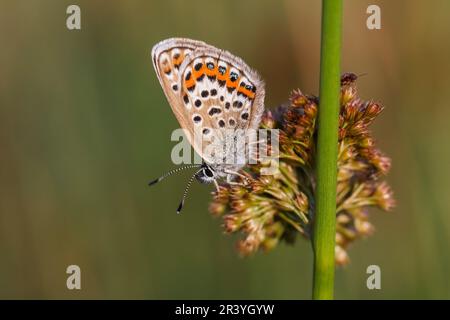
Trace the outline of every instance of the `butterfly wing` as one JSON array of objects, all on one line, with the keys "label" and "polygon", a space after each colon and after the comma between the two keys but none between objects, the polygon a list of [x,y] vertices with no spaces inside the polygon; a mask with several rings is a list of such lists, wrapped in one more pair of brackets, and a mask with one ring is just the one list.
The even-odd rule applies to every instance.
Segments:
[{"label": "butterfly wing", "polygon": [[187,115],[183,107],[183,102],[180,98],[179,79],[180,81],[180,67],[184,60],[198,47],[207,47],[206,43],[199,41],[181,38],[172,38],[161,41],[152,48],[152,57],[153,65],[162,88],[171,107],[176,117],[180,124],[185,123],[185,118]]},{"label": "butterfly wing", "polygon": [[[239,58],[226,51],[218,49],[203,42],[187,39],[169,39],[158,44],[152,49],[153,62],[161,84],[171,106],[182,128],[186,130],[187,137],[197,153],[209,163],[215,162],[205,150],[209,145],[208,141],[222,141],[230,130],[240,129],[245,130],[258,128],[264,108],[264,84],[259,75]],[[200,133],[202,139],[194,139],[195,133]]]}]

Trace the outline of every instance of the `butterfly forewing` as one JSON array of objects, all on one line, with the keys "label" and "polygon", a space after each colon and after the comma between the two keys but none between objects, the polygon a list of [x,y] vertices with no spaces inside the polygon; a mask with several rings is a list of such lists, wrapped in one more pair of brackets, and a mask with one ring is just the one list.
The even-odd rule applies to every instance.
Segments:
[{"label": "butterfly forewing", "polygon": [[[152,52],[154,64],[160,82],[172,108],[182,128],[186,130],[187,136],[197,153],[206,161],[212,163],[217,159],[217,155],[212,155],[206,151],[213,141],[219,146],[235,131],[245,131],[249,129],[256,129],[259,125],[260,119],[264,109],[264,84],[257,73],[249,68],[242,60],[225,51],[210,46],[202,42],[186,39],[171,39],[162,42],[154,47]],[[229,151],[224,149],[217,152],[221,157]],[[194,134],[199,134],[201,139],[194,139]]]}]

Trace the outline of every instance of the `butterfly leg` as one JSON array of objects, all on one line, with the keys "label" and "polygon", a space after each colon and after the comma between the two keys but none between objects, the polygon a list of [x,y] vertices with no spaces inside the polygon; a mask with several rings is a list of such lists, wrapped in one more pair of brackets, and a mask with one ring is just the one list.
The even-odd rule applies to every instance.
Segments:
[{"label": "butterfly leg", "polygon": [[[241,185],[241,186],[245,185],[249,183],[248,178],[241,174],[237,172],[229,170],[225,170],[225,173],[227,173],[227,175],[226,179],[228,184],[233,185]],[[242,179],[247,182],[244,184],[232,181],[233,176],[238,176],[242,178]]]},{"label": "butterfly leg", "polygon": [[220,191],[220,189],[218,183],[216,179],[213,180],[213,181],[216,188],[218,194]]},{"label": "butterfly leg", "polygon": [[243,184],[236,182],[232,181],[233,175],[234,174],[227,174],[226,179],[227,183],[230,185],[238,185],[242,186]]}]

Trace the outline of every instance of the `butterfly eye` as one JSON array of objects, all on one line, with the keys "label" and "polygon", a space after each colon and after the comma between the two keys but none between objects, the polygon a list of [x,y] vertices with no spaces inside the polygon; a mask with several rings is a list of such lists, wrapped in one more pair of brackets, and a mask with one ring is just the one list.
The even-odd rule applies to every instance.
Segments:
[{"label": "butterfly eye", "polygon": [[210,178],[214,177],[214,175],[212,171],[208,168],[205,168],[203,171],[206,177]]}]

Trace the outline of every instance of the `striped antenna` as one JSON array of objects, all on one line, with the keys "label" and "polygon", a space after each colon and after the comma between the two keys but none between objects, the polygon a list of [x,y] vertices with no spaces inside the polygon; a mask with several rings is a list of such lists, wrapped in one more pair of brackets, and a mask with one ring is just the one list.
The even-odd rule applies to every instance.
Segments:
[{"label": "striped antenna", "polygon": [[183,170],[193,168],[197,168],[201,166],[202,165],[188,165],[174,169],[170,171],[158,178],[149,182],[148,185],[151,186],[159,182],[169,176],[175,173],[177,173]]},{"label": "striped antenna", "polygon": [[179,214],[181,211],[184,205],[185,200],[190,187],[193,181],[196,176],[203,168],[202,168],[196,172],[189,180],[185,189],[184,192],[182,199],[179,205],[177,210],[177,214]]}]

